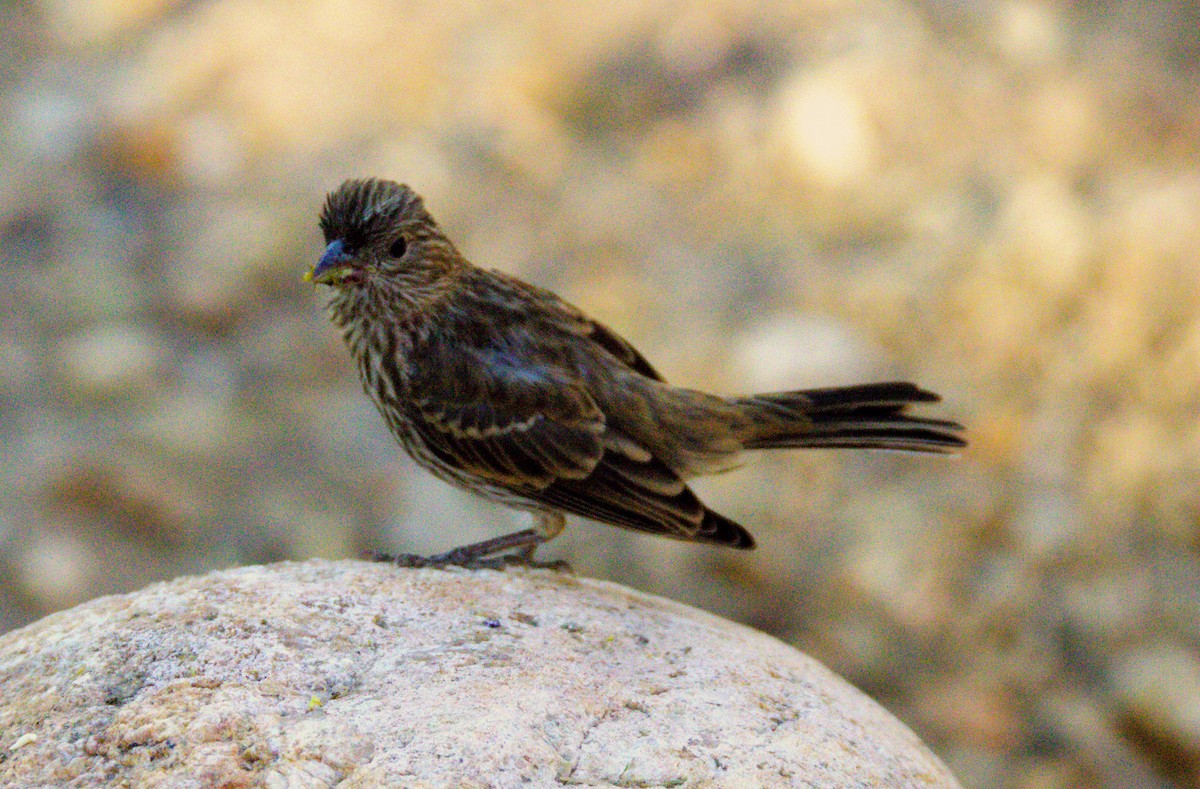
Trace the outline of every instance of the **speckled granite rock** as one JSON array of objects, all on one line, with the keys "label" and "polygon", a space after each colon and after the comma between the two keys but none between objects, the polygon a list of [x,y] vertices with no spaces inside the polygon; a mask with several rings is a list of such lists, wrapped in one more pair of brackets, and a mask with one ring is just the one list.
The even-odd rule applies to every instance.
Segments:
[{"label": "speckled granite rock", "polygon": [[0,784],[7,786],[92,786],[104,781],[140,786],[586,786],[741,787],[812,786],[957,787],[947,769],[895,718],[814,660],[761,633],[678,604],[610,584],[547,571],[404,570],[362,562],[314,562],[237,569],[156,585],[137,593],[99,599],[0,637]]}]

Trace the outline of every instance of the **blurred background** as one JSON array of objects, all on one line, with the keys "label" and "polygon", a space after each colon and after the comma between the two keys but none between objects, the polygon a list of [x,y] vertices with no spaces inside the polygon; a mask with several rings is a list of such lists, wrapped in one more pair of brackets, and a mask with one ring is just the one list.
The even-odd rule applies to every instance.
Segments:
[{"label": "blurred background", "polygon": [[469,259],[554,289],[631,339],[672,382],[728,393],[905,378],[944,394],[935,412],[967,423],[973,446],[958,460],[865,453],[771,453],[696,486],[709,503],[752,529],[761,549],[747,554],[658,540],[575,519],[543,557],[568,559],[578,572],[675,598],[764,629],[815,656],[889,707],[944,758],[966,787],[1200,787],[1200,7],[1186,1],[1084,2],[633,0],[580,4],[563,0],[2,0],[0,33],[0,631],[94,597],[209,569],[289,559],[357,557],[370,550],[433,552],[523,526],[521,517],[434,482],[402,455],[360,389],[348,355],[323,313],[324,295],[299,280],[323,248],[315,223],[324,195],[347,177],[375,175],[411,183]]}]

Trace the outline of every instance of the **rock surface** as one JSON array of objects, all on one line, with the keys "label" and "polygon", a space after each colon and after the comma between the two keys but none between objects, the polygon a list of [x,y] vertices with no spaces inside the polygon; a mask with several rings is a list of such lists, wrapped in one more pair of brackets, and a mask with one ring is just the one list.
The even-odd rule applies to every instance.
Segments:
[{"label": "rock surface", "polygon": [[89,786],[108,781],[137,786],[536,786],[741,787],[810,786],[957,787],[947,769],[894,717],[815,661],[773,638],[691,608],[614,585],[549,571],[404,570],[364,562],[313,562],[237,569],[153,586],[133,594],[101,598],[0,637],[0,785]]}]

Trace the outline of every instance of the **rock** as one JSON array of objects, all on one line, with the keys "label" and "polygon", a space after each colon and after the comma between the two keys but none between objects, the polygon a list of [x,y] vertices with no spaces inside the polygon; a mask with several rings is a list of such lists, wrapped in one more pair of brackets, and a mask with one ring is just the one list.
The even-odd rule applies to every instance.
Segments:
[{"label": "rock", "polygon": [[607,583],[541,570],[476,571],[403,570],[373,563],[317,561],[233,570],[151,586],[137,593],[101,598],[0,637],[0,785],[111,784],[197,786],[560,786],[959,786],[943,765],[898,720],[812,659],[763,634],[678,604]]},{"label": "rock", "polygon": [[48,503],[98,516],[119,531],[135,538],[143,548],[181,543],[204,515],[204,501],[189,488],[183,474],[153,455],[141,455],[126,448],[119,452],[111,450],[107,453],[96,453],[73,458],[59,470],[52,472],[44,491]]},{"label": "rock", "polygon": [[263,301],[266,290],[280,287],[280,273],[291,274],[293,283],[299,281],[293,270],[302,270],[301,265],[289,270],[280,266],[286,246],[286,226],[272,215],[273,206],[269,204],[229,201],[204,207],[202,212],[180,218],[181,232],[189,238],[176,263],[166,271],[165,284],[173,312],[185,317],[199,327],[209,331],[229,330]]},{"label": "rock", "polygon": [[61,342],[58,355],[58,375],[71,393],[84,397],[108,398],[149,390],[156,384],[158,366],[165,352],[162,342],[150,332],[135,324],[113,324],[99,326],[80,334],[64,338]]},{"label": "rock", "polygon": [[68,529],[53,528],[32,534],[27,540],[23,540],[20,551],[15,551],[11,562],[18,588],[46,611],[60,609],[87,599],[86,590],[103,565],[89,545]]},{"label": "rock", "polygon": [[792,315],[771,315],[757,322],[736,341],[734,359],[741,367],[739,378],[747,390],[756,392],[794,389],[819,382],[867,379],[878,374],[877,352],[854,333],[852,325],[824,315],[800,313]]},{"label": "rock", "polygon": [[38,4],[41,11],[48,17],[51,31],[65,44],[94,44],[106,41],[146,24],[157,15],[178,4],[170,0],[70,0],[43,0]]},{"label": "rock", "polygon": [[1133,647],[1115,660],[1110,673],[1113,693],[1120,710],[1132,726],[1149,737],[1155,744],[1156,749],[1179,758],[1179,754],[1200,755],[1200,661],[1191,649],[1167,639],[1157,642]]},{"label": "rock", "polygon": [[815,71],[807,69],[783,89],[775,120],[779,142],[797,170],[819,185],[829,188],[849,186],[863,178],[876,166],[878,144],[868,110],[857,86],[834,69]]}]

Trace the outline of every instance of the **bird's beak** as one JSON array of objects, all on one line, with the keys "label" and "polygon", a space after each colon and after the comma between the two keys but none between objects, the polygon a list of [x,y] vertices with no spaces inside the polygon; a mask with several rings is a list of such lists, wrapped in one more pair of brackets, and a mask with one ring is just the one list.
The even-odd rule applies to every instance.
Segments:
[{"label": "bird's beak", "polygon": [[316,265],[308,272],[304,273],[303,280],[316,284],[337,285],[348,272],[346,265],[353,257],[346,251],[344,242],[338,239],[329,243]]}]

